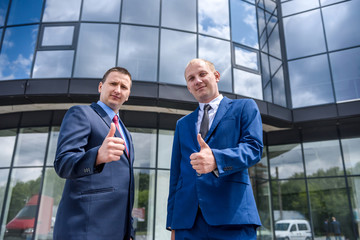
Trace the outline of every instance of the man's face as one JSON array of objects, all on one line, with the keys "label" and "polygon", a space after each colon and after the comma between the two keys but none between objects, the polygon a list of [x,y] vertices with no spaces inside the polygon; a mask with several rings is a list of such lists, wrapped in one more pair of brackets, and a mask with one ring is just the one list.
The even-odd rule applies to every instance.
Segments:
[{"label": "man's face", "polygon": [[195,98],[198,102],[203,103],[208,103],[219,95],[218,87],[217,83],[219,82],[220,78],[220,74],[216,71],[211,69],[204,61],[199,60],[192,63],[186,68],[185,72],[185,76],[187,84],[187,87],[190,92]]},{"label": "man's face", "polygon": [[104,103],[112,109],[117,113],[124,102],[128,100],[130,94],[131,82],[130,78],[128,75],[113,71],[107,77],[104,83],[100,82],[99,85],[98,90],[100,94],[100,101]]}]

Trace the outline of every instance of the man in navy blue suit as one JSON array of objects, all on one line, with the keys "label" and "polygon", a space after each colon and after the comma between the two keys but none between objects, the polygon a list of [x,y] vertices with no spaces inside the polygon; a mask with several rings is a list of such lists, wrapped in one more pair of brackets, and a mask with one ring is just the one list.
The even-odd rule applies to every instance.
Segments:
[{"label": "man in navy blue suit", "polygon": [[197,240],[204,239],[219,240],[256,239],[256,228],[261,225],[255,202],[249,177],[248,168],[260,161],[263,147],[262,138],[262,125],[260,113],[255,102],[251,99],[231,100],[219,94],[218,85],[220,75],[211,62],[201,59],[192,59],[185,69],[185,77],[188,89],[199,103],[199,107],[195,111],[180,119],[177,123],[174,138],[171,163],[169,195],[168,199],[167,228],[172,231],[172,239],[181,240]]},{"label": "man in navy blue suit", "polygon": [[85,105],[71,107],[67,112],[63,120],[60,131],[54,167],[59,176],[66,179],[65,185],[57,213],[54,230],[54,240],[128,240],[134,238],[133,233],[131,213],[134,199],[134,179],[133,172],[134,150],[130,134],[118,116],[122,104],[128,100],[132,83],[130,74],[125,68],[115,67],[108,70],[99,84],[98,89],[101,98],[97,103],[93,103],[89,106]]}]

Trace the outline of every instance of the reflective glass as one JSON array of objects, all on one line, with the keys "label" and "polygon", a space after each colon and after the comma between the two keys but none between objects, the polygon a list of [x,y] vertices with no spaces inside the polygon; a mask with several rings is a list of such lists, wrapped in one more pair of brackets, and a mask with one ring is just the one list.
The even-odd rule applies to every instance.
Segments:
[{"label": "reflective glass", "polygon": [[343,139],[341,140],[343,153],[344,155],[345,166],[347,174],[350,175],[360,174],[360,147],[359,149],[360,143],[360,138],[353,138],[351,139]]},{"label": "reflective glass", "polygon": [[106,71],[111,67],[115,66],[116,60],[116,54],[118,34],[118,24],[96,24],[84,23],[80,25],[80,30],[76,57],[75,64],[74,77],[80,77],[101,78]]},{"label": "reflective glass", "polygon": [[335,90],[336,100],[337,102],[355,99],[360,99],[360,48],[355,48],[347,50],[336,52],[330,54],[330,59],[332,70]]},{"label": "reflective glass", "polygon": [[270,63],[270,67],[271,75],[273,76],[278,70],[282,65],[282,61],[278,60],[278,59],[271,56],[269,56]]},{"label": "reflective glass", "polygon": [[266,26],[265,21],[264,10],[260,9],[262,8],[257,8],[257,12],[258,16],[257,15],[258,22],[259,34],[260,36],[263,32],[265,28],[265,24]]},{"label": "reflective glass", "polygon": [[294,108],[309,106],[313,105],[324,104],[334,102],[333,92],[331,83],[330,79],[329,66],[326,55],[321,55],[314,57],[293,61],[288,62],[289,69],[290,85],[292,100],[292,104]]},{"label": "reflective glass", "polygon": [[226,39],[230,39],[229,13],[229,9],[228,0],[198,0],[198,28],[200,33],[201,33]]},{"label": "reflective glass", "polygon": [[270,188],[269,181],[260,180],[254,179],[256,180],[252,181],[252,186],[255,186],[256,192],[255,196],[257,208],[258,210],[262,225],[261,227],[257,228],[257,238],[255,239],[272,240],[273,230],[270,211],[271,213],[270,196]]},{"label": "reflective glass", "polygon": [[166,130],[159,130],[158,141],[159,141],[158,148],[158,166],[156,167],[161,168],[170,169],[171,159],[173,141],[174,131]]},{"label": "reflective glass", "polygon": [[37,52],[32,78],[64,78],[71,77],[72,65],[73,67],[74,51],[72,50],[68,50],[64,51],[39,51]]},{"label": "reflective glass", "polygon": [[278,72],[275,75],[272,80],[273,96],[273,102],[278,105],[284,106],[285,107],[287,106],[286,99],[285,87],[283,70],[281,67]]},{"label": "reflective glass", "polygon": [[[9,1],[11,0],[3,0],[1,1],[0,2],[0,26],[3,26],[5,24],[5,20],[8,9]],[[0,35],[1,37],[1,33]]]},{"label": "reflective glass", "polygon": [[250,177],[252,177],[262,179],[269,179],[268,168],[268,161],[266,153],[266,151],[263,151],[262,157],[259,163],[249,168],[249,173]]},{"label": "reflective glass", "polygon": [[196,57],[196,35],[182,32],[161,29],[161,38],[160,61],[160,68],[159,81],[182,85],[186,85],[186,82],[184,78],[184,71],[187,64],[190,60]]},{"label": "reflective glass", "polygon": [[67,21],[78,21],[79,19],[80,12],[81,0],[46,0],[46,3],[43,18],[43,22],[48,22]]},{"label": "reflective glass", "polygon": [[323,8],[323,13],[325,28],[329,50],[337,50],[337,49],[355,46],[360,44],[360,32],[359,28],[356,23],[360,23],[360,16],[359,12],[360,6],[360,1],[352,0],[354,1],[349,1]]},{"label": "reflective glass", "polygon": [[267,32],[269,36],[273,30],[275,26],[278,22],[278,20],[276,16],[272,15],[271,16],[267,24]]},{"label": "reflective glass", "polygon": [[304,178],[304,167],[302,157],[302,152],[300,144],[288,144],[286,145],[269,146],[270,171],[272,179],[277,179],[298,178]]},{"label": "reflective glass", "polygon": [[230,0],[231,12],[231,25],[232,41],[234,41],[250,47],[258,49],[259,48],[258,39],[257,25],[256,14],[256,9],[254,5],[242,1],[236,0]]},{"label": "reflective glass", "polygon": [[0,208],[3,209],[4,200],[5,196],[5,192],[8,181],[8,179],[9,169],[0,169]]},{"label": "reflective glass", "polygon": [[307,1],[301,0],[291,0],[293,1],[288,1],[281,4],[283,16],[285,16],[297,13],[311,9],[319,7],[319,0],[305,0]]},{"label": "reflective glass", "polygon": [[199,58],[202,58],[211,61],[214,65],[216,69],[220,74],[220,80],[218,86],[220,91],[232,92],[232,84],[231,67],[231,63],[230,42],[217,39],[210,37],[203,36],[199,35]]},{"label": "reflective glass", "polygon": [[53,166],[53,165],[55,158],[56,151],[58,139],[60,128],[61,127],[53,127],[51,128],[49,144],[47,151],[47,155],[46,164],[48,166]]},{"label": "reflective glass", "polygon": [[7,239],[15,234],[18,234],[20,225],[19,222],[27,222],[28,226],[28,231],[23,233],[23,239],[32,239],[35,219],[38,207],[38,199],[40,190],[42,174],[42,168],[14,168],[11,175],[10,185],[10,189],[8,193],[6,206],[2,225],[2,229],[6,229],[4,239]]},{"label": "reflective glass", "polygon": [[65,179],[60,178],[56,173],[53,167],[49,168],[46,168],[44,176],[44,180],[42,192],[42,196],[38,215],[35,240],[46,239],[52,239],[52,230],[56,219],[56,215],[59,204],[62,194],[65,182]]},{"label": "reflective glass", "polygon": [[160,239],[171,239],[171,232],[167,230],[164,226],[166,226],[167,210],[166,212],[167,206],[167,201],[169,190],[169,185],[170,171],[162,170],[158,170],[157,173],[157,180],[156,201],[156,209],[155,230],[155,240]]},{"label": "reflective glass", "polygon": [[141,0],[123,0],[122,11],[122,22],[142,24],[153,25],[159,25],[160,5],[160,0],[149,0],[145,1]]},{"label": "reflective glass", "polygon": [[150,81],[157,81],[158,50],[158,39],[159,33],[157,28],[141,27],[126,25],[122,25],[121,29],[120,38],[120,44],[118,58],[118,65],[126,68],[130,71],[133,80]]},{"label": "reflective glass", "polygon": [[272,95],[271,83],[269,83],[264,89],[264,97],[263,97],[265,101],[270,102],[274,101],[273,100]]},{"label": "reflective glass", "polygon": [[271,55],[280,59],[282,58],[280,42],[279,33],[279,29],[277,24],[269,37],[269,51],[270,55]]},{"label": "reflective glass", "polygon": [[322,6],[323,6],[335,3],[345,1],[343,0],[320,0]]},{"label": "reflective glass", "polygon": [[240,47],[235,46],[234,48],[235,50],[235,64],[238,65],[251,69],[258,71],[258,56],[257,52],[248,50]]},{"label": "reflective glass", "polygon": [[11,2],[10,13],[8,18],[7,25],[21,24],[28,23],[36,23],[40,22],[41,12],[42,10],[43,0],[12,0]]},{"label": "reflective glass", "polygon": [[190,0],[184,0],[180,1],[176,0],[168,0],[166,1],[162,1],[162,7],[161,25],[164,27],[186,30],[191,31],[196,31],[196,1]]},{"label": "reflective glass", "polygon": [[153,235],[154,214],[155,182],[155,170],[146,170],[134,169],[135,187],[135,191],[134,206],[132,211],[133,221],[133,225],[136,239],[147,239],[151,240]]},{"label": "reflective glass", "polygon": [[[312,10],[314,11],[307,12],[289,17],[284,18],[284,28],[286,44],[287,55],[288,59],[306,56],[319,53],[326,51],[325,45],[324,34],[322,23],[321,19],[320,10]],[[306,22],[306,24],[303,23]]]},{"label": "reflective glass", "polygon": [[274,0],[264,0],[265,5],[265,9],[269,12],[273,13],[273,12],[276,8],[276,4]]},{"label": "reflective glass", "polygon": [[0,167],[10,167],[11,162],[13,154],[16,136],[16,129],[12,129],[8,130],[0,130],[0,145],[2,150],[0,152],[0,157],[1,161],[0,162]]},{"label": "reflective glass", "polygon": [[335,176],[344,175],[344,172],[340,150],[339,141],[337,140],[328,140],[330,141],[310,142],[303,143],[306,172],[308,177],[312,177]]},{"label": "reflective glass", "polygon": [[270,79],[270,75],[269,62],[268,55],[267,55],[263,53],[261,53],[261,65],[263,81],[263,86],[265,86]]},{"label": "reflective glass", "polygon": [[277,228],[276,221],[284,219],[301,219],[310,220],[307,201],[307,196],[305,180],[294,180],[272,181],[271,187],[272,191],[273,205],[273,210],[275,225],[275,229]]},{"label": "reflective glass", "polygon": [[15,155],[14,162],[14,166],[43,166],[44,162],[46,147],[47,140],[48,136],[48,127],[39,127],[37,128],[24,128],[20,129],[20,133],[18,134],[18,138]]},{"label": "reflective glass", "polygon": [[31,67],[33,60],[34,51],[36,42],[38,29],[38,25],[31,25],[27,26],[7,28],[6,29],[4,34],[4,38],[0,56],[0,80],[15,79],[26,79],[30,77],[30,73]]},{"label": "reflective glass", "polygon": [[48,26],[44,27],[42,43],[40,44],[43,46],[57,46],[72,45],[73,43],[73,38],[75,26]]},{"label": "reflective glass", "polygon": [[[340,222],[342,239],[356,239],[353,234],[353,226],[351,216],[348,196],[344,178],[322,178],[318,179],[308,179],[308,187],[310,199],[312,219],[317,221],[313,221],[313,226],[315,234],[314,239],[318,239],[324,237],[324,220],[328,218],[330,226],[332,225],[332,217],[335,217],[338,222]],[[335,239],[333,236],[331,239]]]},{"label": "reflective glass", "polygon": [[[360,225],[360,198],[359,194],[360,184],[360,178],[358,177],[349,177],[348,180],[349,189],[351,201],[353,212],[353,222],[356,233],[358,233],[357,229],[359,229]],[[356,239],[356,236],[350,235],[349,239]]]},{"label": "reflective glass", "polygon": [[248,97],[262,100],[263,96],[262,95],[262,89],[261,76],[256,74],[237,69],[234,69],[234,92],[237,94]]},{"label": "reflective glass", "polygon": [[121,0],[104,0],[100,1],[96,0],[84,0],[83,3],[81,19],[87,21],[113,21],[118,22],[120,18],[120,8]]},{"label": "reflective glass", "polygon": [[156,130],[152,129],[148,129],[142,128],[143,129],[133,128],[129,128],[133,141],[133,143],[135,147],[135,156],[134,167],[155,167],[156,151],[156,139],[157,135]]}]

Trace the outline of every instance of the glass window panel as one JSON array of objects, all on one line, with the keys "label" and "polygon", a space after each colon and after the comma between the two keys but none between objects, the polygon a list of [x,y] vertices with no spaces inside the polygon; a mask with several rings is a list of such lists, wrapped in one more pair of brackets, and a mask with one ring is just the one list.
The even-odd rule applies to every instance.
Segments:
[{"label": "glass window panel", "polygon": [[257,25],[256,14],[256,9],[254,5],[242,1],[234,0],[230,0],[231,12],[232,40],[247,46],[258,49],[259,48],[258,39]]},{"label": "glass window panel", "polygon": [[56,219],[56,215],[59,204],[62,194],[65,182],[65,179],[59,178],[54,169],[52,168],[46,168],[45,173],[42,194],[37,222],[36,233],[35,240],[46,239],[52,239],[52,229]]},{"label": "glass window panel", "polygon": [[20,134],[19,132],[18,138],[15,155],[14,162],[14,166],[42,166],[44,162],[45,153],[47,140],[48,136],[48,127],[39,127],[37,128],[24,128],[20,129]]},{"label": "glass window panel", "polygon": [[128,128],[131,133],[133,141],[133,143],[135,147],[135,154],[136,158],[134,162],[134,167],[155,167],[156,151],[156,139],[157,135],[156,130],[152,129],[148,129]]},{"label": "glass window panel", "polygon": [[273,101],[272,94],[271,83],[270,83],[265,87],[264,92],[264,100],[271,103]]},{"label": "glass window panel", "polygon": [[38,51],[36,57],[35,63],[33,71],[33,78],[64,78],[71,77],[74,55],[74,50],[67,50],[65,51]]},{"label": "glass window panel", "polygon": [[123,0],[122,13],[122,22],[142,24],[155,25],[159,25],[160,5],[160,0],[149,0],[145,1],[141,0]]},{"label": "glass window panel", "polygon": [[257,238],[255,239],[266,239],[271,240],[273,235],[273,230],[271,218],[270,192],[270,188],[269,181],[260,180],[254,179],[256,180],[252,182],[252,186],[255,186],[254,193],[255,191],[255,198],[258,210],[262,225],[261,227],[257,228]]},{"label": "glass window panel", "polygon": [[159,137],[158,142],[159,140],[158,149],[158,168],[163,168],[170,169],[171,160],[172,148],[173,143],[174,131],[166,130],[159,130]]},{"label": "glass window panel", "polygon": [[335,3],[345,1],[343,0],[320,0],[322,6],[323,6]]},{"label": "glass window panel", "polygon": [[250,177],[253,177],[261,179],[269,179],[268,170],[268,160],[267,158],[266,151],[263,151],[262,157],[260,162],[253,166],[254,167],[249,168],[249,173]]},{"label": "glass window panel", "polygon": [[201,33],[226,39],[230,39],[229,20],[229,11],[228,0],[198,0],[198,28],[200,33]]},{"label": "glass window panel", "polygon": [[270,76],[269,61],[268,55],[267,55],[263,53],[261,53],[261,65],[263,80],[263,86],[265,86],[268,82],[270,80]]},{"label": "glass window panel", "polygon": [[360,178],[358,177],[349,177],[348,180],[349,189],[351,201],[353,212],[353,223],[354,229],[357,235],[356,237],[349,232],[350,235],[346,236],[350,239],[354,239],[358,238],[359,229],[360,225]]},{"label": "glass window panel", "polygon": [[323,224],[325,219],[329,219],[330,224],[331,226],[331,218],[335,217],[337,221],[341,223],[341,229],[342,239],[356,239],[353,235],[353,226],[351,217],[350,212],[349,200],[346,187],[344,178],[322,178],[318,179],[308,179],[308,186],[310,198],[311,209],[311,213],[313,221],[313,227],[315,234],[315,239],[318,239],[324,235],[324,226]]},{"label": "glass window panel", "polygon": [[161,18],[162,26],[165,27],[173,28],[191,31],[196,31],[196,1],[190,0],[184,0],[180,1],[176,0],[169,0],[165,1],[162,1],[162,14]]},{"label": "glass window panel", "polygon": [[288,144],[286,145],[269,146],[270,171],[272,179],[277,179],[298,178],[304,178],[304,167],[302,157],[302,150],[300,144]]},{"label": "glass window panel", "polygon": [[358,26],[356,26],[356,23],[360,22],[360,16],[359,12],[360,6],[360,1],[348,1],[340,4],[336,4],[332,6],[326,7],[322,10],[323,14],[328,46],[330,51],[342,48],[350,47],[355,46],[360,44],[360,31]]},{"label": "glass window panel", "polygon": [[155,239],[171,239],[171,232],[167,230],[164,226],[166,226],[167,211],[164,209],[167,209],[167,201],[169,190],[169,185],[170,171],[162,170],[158,170],[157,175],[157,181],[156,202],[156,209],[155,230]]},{"label": "glass window panel", "polygon": [[67,21],[78,21],[79,19],[80,12],[81,0],[46,0],[46,3],[43,18],[43,22],[48,22]]},{"label": "glass window panel", "polygon": [[359,149],[360,143],[360,138],[353,138],[351,139],[343,139],[341,140],[344,157],[346,172],[350,175],[360,174],[360,147]]},{"label": "glass window panel", "polygon": [[277,24],[274,29],[269,38],[269,52],[271,55],[280,59],[282,58],[280,42],[279,33],[279,29]]},{"label": "glass window panel", "polygon": [[[273,181],[271,186],[272,190],[273,204],[273,211],[275,223],[279,220],[286,219],[301,219],[310,220],[307,199],[305,180],[284,180],[282,181]],[[276,230],[276,223],[275,228]]]},{"label": "glass window panel", "polygon": [[234,46],[235,52],[235,64],[241,66],[258,71],[258,56],[257,52],[248,50],[240,47]]},{"label": "glass window panel", "polygon": [[75,26],[48,26],[44,28],[43,37],[41,46],[53,46],[72,45],[73,43],[73,38]]},{"label": "glass window panel", "polygon": [[273,78],[272,80],[273,96],[273,102],[276,104],[286,107],[287,106],[286,99],[285,86],[284,79],[283,70],[281,67],[279,70]]},{"label": "glass window panel", "polygon": [[23,222],[31,218],[28,234],[24,233],[24,239],[32,239],[33,232],[31,231],[31,227],[33,231],[35,219],[38,207],[38,196],[39,196],[42,174],[42,168],[21,168],[17,169],[13,169],[11,178],[10,183],[10,189],[8,193],[7,201],[3,221],[2,229],[6,228],[4,240],[8,237],[21,231],[18,227],[20,224],[12,221],[18,221]]},{"label": "glass window panel", "polygon": [[288,62],[289,70],[290,81],[290,85],[292,100],[292,104],[294,108],[314,105],[323,104],[334,102],[333,92],[331,83],[330,79],[329,66],[326,55],[321,55],[314,57],[293,61]]},{"label": "glass window panel", "polygon": [[[284,28],[286,44],[287,55],[289,59],[306,56],[319,53],[326,51],[324,37],[323,33],[324,33],[320,14],[320,10],[314,10],[312,11],[293,16],[284,18]],[[303,23],[306,22],[306,24]]]},{"label": "glass window panel", "polygon": [[8,179],[9,169],[0,169],[0,208],[3,209],[4,200],[6,187],[7,185]]},{"label": "glass window panel", "polygon": [[268,22],[267,27],[267,32],[269,36],[273,30],[273,29],[278,22],[278,20],[276,16],[272,15],[271,16]]},{"label": "glass window panel", "polygon": [[260,9],[262,8],[257,8],[257,12],[258,16],[257,15],[258,22],[259,34],[260,36],[263,32],[265,28],[265,19],[264,10]]},{"label": "glass window panel", "polygon": [[[3,0],[1,1],[0,2],[0,26],[3,26],[5,24],[5,20],[6,16],[8,10],[9,0]],[[0,35],[1,37],[1,33]]]},{"label": "glass window panel", "polygon": [[120,44],[118,58],[118,65],[127,68],[131,74],[133,80],[152,81],[156,81],[157,79],[158,48],[158,39],[159,33],[157,28],[141,27],[134,26],[122,25],[121,29],[120,38]]},{"label": "glass window panel", "polygon": [[264,0],[265,5],[265,9],[270,12],[272,13],[276,8],[276,3],[272,0]]},{"label": "glass window panel", "polygon": [[[184,71],[187,64],[190,60],[196,57],[196,35],[182,32],[167,30],[163,29],[161,32],[161,38],[160,61],[160,68],[159,81],[182,85],[186,85],[186,82],[184,78]],[[176,56],[176,58],[173,57]]]},{"label": "glass window panel", "polygon": [[271,56],[269,56],[270,64],[271,75],[273,76],[278,70],[282,65],[282,61],[279,60]]},{"label": "glass window panel", "polygon": [[347,50],[336,52],[330,54],[330,59],[332,70],[335,90],[336,100],[339,101],[343,101],[360,98],[360,48],[355,48]]},{"label": "glass window panel", "polygon": [[340,152],[339,140],[328,140],[330,141],[311,142],[303,143],[305,161],[306,173],[308,177],[336,176],[344,175],[341,153]]},{"label": "glass window panel", "polygon": [[231,55],[230,50],[231,52],[230,42],[204,36],[199,36],[199,57],[210,61],[214,64],[216,69],[220,74],[220,80],[218,84],[219,90],[222,91],[232,92],[232,87],[231,64]]},{"label": "glass window panel", "polygon": [[234,88],[235,93],[244,96],[252,98],[254,98],[262,100],[262,89],[261,76],[256,74],[237,69],[234,69]]},{"label": "glass window panel", "polygon": [[41,12],[42,10],[43,0],[12,0],[11,3],[10,11],[7,23],[7,25],[19,24],[30,23],[35,23],[40,22]]},{"label": "glass window panel", "polygon": [[60,128],[61,127],[53,127],[51,128],[49,144],[47,151],[47,155],[46,164],[48,166],[53,166],[55,158],[56,151],[58,139]]},{"label": "glass window panel", "polygon": [[155,170],[144,170],[134,169],[135,187],[135,194],[134,205],[132,213],[133,219],[134,220],[133,225],[135,232],[135,239],[147,239],[151,240],[153,235],[154,213],[155,199]]},{"label": "glass window panel", "polygon": [[1,159],[0,163],[0,167],[10,167],[11,162],[13,154],[16,136],[16,129],[11,129],[7,130],[0,130],[0,145],[2,150],[0,152],[0,159]]},{"label": "glass window panel", "polygon": [[87,21],[113,21],[118,22],[120,18],[120,7],[121,1],[117,0],[104,0],[100,1],[96,0],[84,0],[83,3],[83,7],[82,12],[81,19]]},{"label": "glass window panel", "polygon": [[0,56],[0,80],[15,79],[26,79],[30,77],[31,66],[32,64],[36,40],[37,39],[38,25],[29,25],[31,26],[14,27],[6,29]]},{"label": "glass window panel", "polygon": [[288,15],[297,13],[311,9],[319,7],[319,0],[305,0],[307,1],[301,0],[291,0],[293,1],[288,1],[281,4],[283,16],[287,16]]},{"label": "glass window panel", "polygon": [[111,67],[115,66],[116,58],[116,54],[118,34],[118,24],[97,24],[83,23],[80,27],[78,46],[75,63],[74,77],[82,77],[101,78],[106,71]]}]

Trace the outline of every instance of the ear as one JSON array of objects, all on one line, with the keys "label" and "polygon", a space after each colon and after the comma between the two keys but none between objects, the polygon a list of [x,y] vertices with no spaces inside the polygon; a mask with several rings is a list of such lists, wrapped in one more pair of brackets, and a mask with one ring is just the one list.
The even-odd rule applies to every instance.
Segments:
[{"label": "ear", "polygon": [[102,82],[99,82],[98,88],[98,92],[101,93],[102,86]]},{"label": "ear", "polygon": [[217,71],[214,72],[214,73],[216,81],[217,82],[221,81],[220,80],[220,73]]}]

